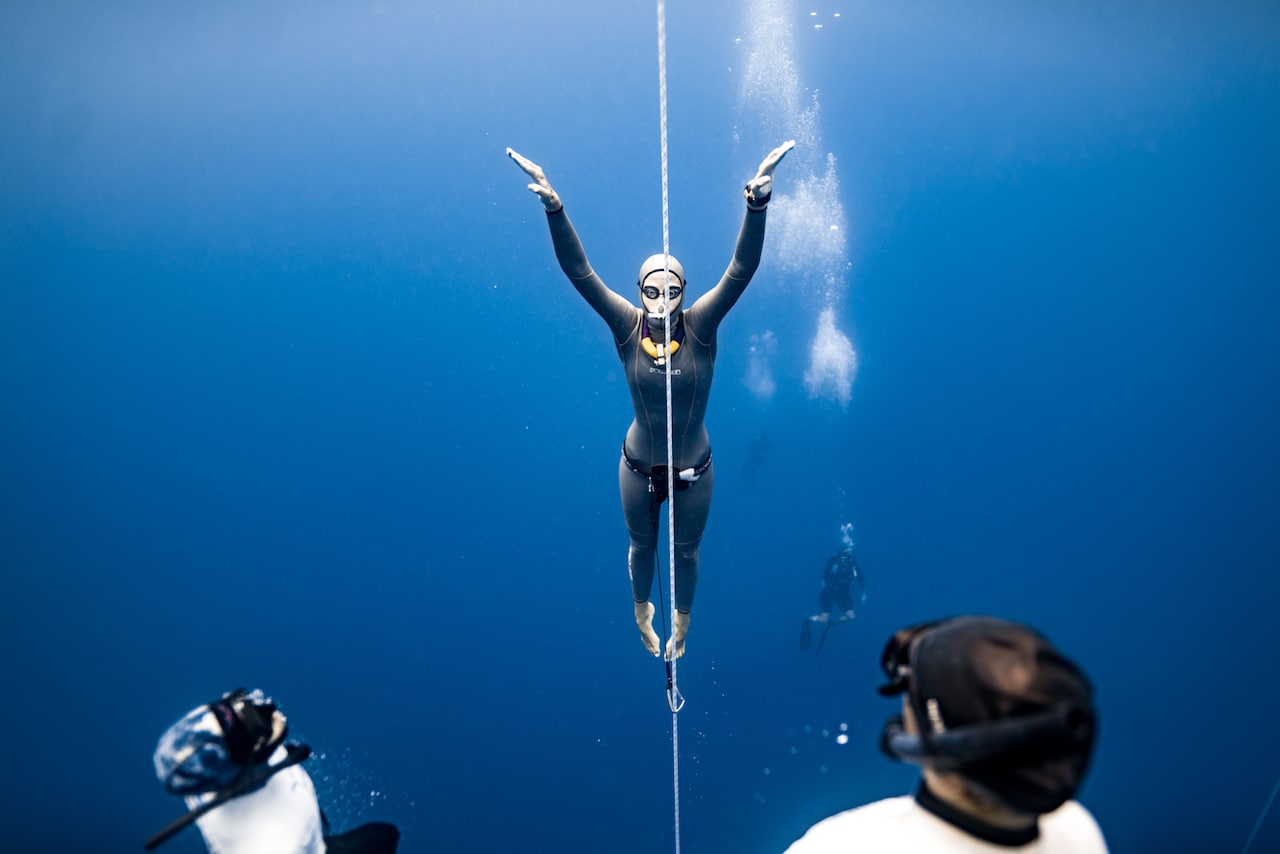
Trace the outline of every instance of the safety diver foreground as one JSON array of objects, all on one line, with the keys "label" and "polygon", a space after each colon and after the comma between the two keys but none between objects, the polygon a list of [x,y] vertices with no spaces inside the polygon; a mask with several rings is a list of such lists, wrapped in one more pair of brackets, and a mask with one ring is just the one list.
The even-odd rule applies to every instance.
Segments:
[{"label": "safety diver foreground", "polygon": [[192,823],[197,825],[210,852],[221,854],[395,854],[400,834],[393,825],[373,821],[341,835],[329,835],[326,820],[318,805],[312,780],[300,764],[312,755],[308,746],[286,743],[288,721],[276,705],[260,691],[235,690],[214,701],[191,710],[161,736],[153,758],[157,777],[170,794],[183,797],[190,811],[147,840],[143,847],[152,851]]},{"label": "safety diver foreground", "polygon": [[892,797],[845,811],[818,822],[786,850],[786,854],[945,852],[1044,854],[1107,854],[1106,841],[1091,813],[1074,799],[1085,778],[1093,752],[1098,727],[1091,683],[1081,669],[1031,626],[993,617],[970,615],[904,627],[888,639],[880,660],[888,681],[879,694],[902,697],[902,714],[887,721],[879,745],[889,757],[919,765],[922,773],[916,794]]}]

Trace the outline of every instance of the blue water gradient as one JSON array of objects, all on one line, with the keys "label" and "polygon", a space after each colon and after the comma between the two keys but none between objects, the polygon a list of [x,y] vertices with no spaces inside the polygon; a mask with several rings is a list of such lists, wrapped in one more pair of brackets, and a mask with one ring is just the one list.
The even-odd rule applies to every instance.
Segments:
[{"label": "blue water gradient", "polygon": [[[510,145],[543,165],[574,217],[596,269],[625,294],[639,261],[661,246],[655,12],[649,3],[235,2],[216,4],[50,2],[0,5],[0,629],[9,697],[0,707],[7,851],[131,851],[180,810],[153,778],[150,754],[162,729],[191,707],[239,685],[266,689],[318,753],[308,766],[335,826],[390,819],[403,829],[402,850],[652,852],[673,849],[671,724],[662,665],[644,655],[632,618],[615,471],[629,403],[607,331],[559,274],[538,203],[503,152]],[[846,262],[830,296],[780,261],[780,230],[771,229],[760,274],[724,325],[709,417],[718,478],[681,686],[689,702],[679,717],[682,844],[687,851],[780,851],[822,815],[911,789],[914,771],[879,757],[875,738],[893,705],[874,695],[879,647],[898,625],[956,612],[986,612],[1033,622],[1084,665],[1096,683],[1103,728],[1094,767],[1081,795],[1118,851],[1239,851],[1280,771],[1273,651],[1280,647],[1280,452],[1280,7],[1264,2],[814,4],[775,3],[788,31],[753,32],[762,4],[671,4],[668,15],[672,245],[698,294],[725,268],[741,214],[741,188],[765,152],[789,136],[812,140],[778,168],[774,224],[805,176],[834,157]],[[851,521],[869,596],[856,623],[835,629],[821,655],[800,653],[796,634],[843,523]],[[810,394],[803,380],[825,303],[858,359],[848,402]],[[743,79],[751,50],[786,50],[801,110],[818,104],[816,134],[806,136]],[[750,383],[752,344],[771,337],[771,394]],[[1280,850],[1280,816],[1270,816],[1251,850]],[[169,848],[202,851],[192,830]]]}]

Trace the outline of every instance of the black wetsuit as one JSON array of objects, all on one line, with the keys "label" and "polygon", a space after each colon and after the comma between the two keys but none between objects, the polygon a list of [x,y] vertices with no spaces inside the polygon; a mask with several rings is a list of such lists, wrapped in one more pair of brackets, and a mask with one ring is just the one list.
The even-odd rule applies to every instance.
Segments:
[{"label": "black wetsuit", "polygon": [[[623,363],[635,414],[626,436],[618,473],[623,510],[630,538],[629,569],[635,601],[648,602],[656,563],[659,506],[665,495],[665,472],[666,460],[666,366],[659,366],[641,345],[644,311],[608,287],[593,270],[564,208],[547,214],[557,260],[576,289],[608,324]],[[672,394],[673,460],[676,471],[705,468],[695,482],[686,485],[677,478],[674,504],[676,589],[674,595],[676,609],[690,612],[698,575],[698,550],[709,512],[714,476],[709,438],[704,423],[713,374],[719,324],[744,291],[760,262],[767,213],[748,209],[739,234],[733,258],[717,285],[672,320],[672,340],[683,342],[670,359]],[[660,341],[663,331],[661,322],[648,330],[654,341]],[[650,489],[661,481],[660,492]]]},{"label": "black wetsuit", "polygon": [[843,550],[829,558],[823,573],[823,586],[819,596],[820,613],[829,614],[837,604],[843,612],[853,611],[854,604],[851,592],[851,584],[856,578],[861,585],[861,578],[852,550]]}]

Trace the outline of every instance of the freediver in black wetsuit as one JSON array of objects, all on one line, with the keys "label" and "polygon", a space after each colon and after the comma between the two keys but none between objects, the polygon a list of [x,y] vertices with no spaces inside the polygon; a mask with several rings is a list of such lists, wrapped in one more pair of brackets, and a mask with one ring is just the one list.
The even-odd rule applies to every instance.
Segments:
[{"label": "freediver in black wetsuit", "polygon": [[572,284],[609,326],[623,364],[635,414],[624,441],[618,471],[621,500],[630,539],[628,563],[637,623],[646,649],[656,657],[663,650],[652,624],[655,608],[649,600],[656,564],[660,504],[667,498],[666,373],[671,372],[674,482],[679,499],[674,502],[675,552],[675,584],[671,635],[664,650],[667,661],[683,656],[698,573],[698,551],[709,512],[714,475],[709,437],[704,424],[716,355],[718,325],[745,290],[760,262],[774,169],[795,144],[791,140],[769,152],[744,190],[747,208],[732,260],[717,285],[686,309],[681,309],[687,280],[682,266],[673,256],[653,255],[641,265],[638,280],[642,309],[609,288],[591,267],[577,234],[541,167],[509,148],[507,153],[533,181],[528,186],[544,204],[557,259]]}]

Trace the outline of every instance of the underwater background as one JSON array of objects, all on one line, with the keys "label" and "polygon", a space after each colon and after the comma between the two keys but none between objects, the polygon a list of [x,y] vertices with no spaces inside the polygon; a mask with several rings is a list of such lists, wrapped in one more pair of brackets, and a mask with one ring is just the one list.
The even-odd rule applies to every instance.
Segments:
[{"label": "underwater background", "polygon": [[[602,277],[629,299],[639,261],[662,248],[656,14],[652,3],[163,2],[55,0],[0,5],[0,640],[9,695],[0,706],[5,851],[130,851],[182,810],[156,783],[150,757],[160,732],[189,709],[239,685],[266,690],[317,754],[307,765],[335,830],[384,819],[402,828],[401,851],[673,851],[672,729],[663,664],[645,655],[632,619],[616,471],[630,404],[607,329],[559,273],[540,206],[503,150],[509,145],[546,168]],[[680,843],[686,851],[779,852],[821,816],[913,788],[916,772],[877,753],[877,734],[896,705],[877,696],[879,650],[900,625],[974,611],[1032,622],[1093,677],[1103,728],[1082,794],[1116,852],[1242,851],[1279,775],[1280,578],[1280,6],[1272,2],[672,3],[666,11],[671,243],[697,296],[724,271],[742,215],[742,187],[766,152],[788,138],[799,143],[778,169],[762,267],[723,327],[709,418],[717,480],[686,657],[679,661]],[[820,653],[800,651],[797,632],[848,522],[868,589],[856,622],[835,628]],[[1251,851],[1280,851],[1280,813],[1260,824]],[[189,829],[162,850],[201,852],[199,833]]]}]

